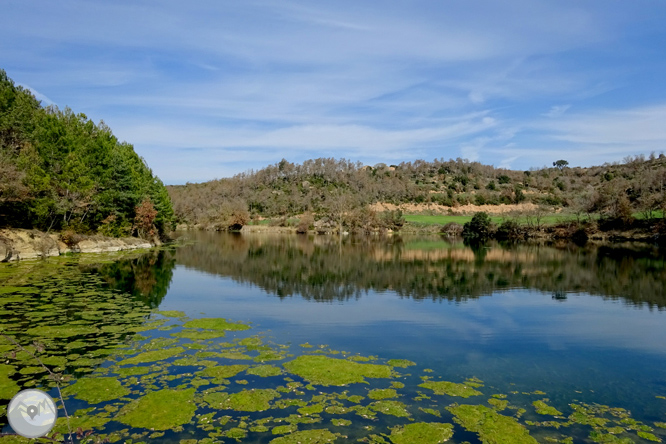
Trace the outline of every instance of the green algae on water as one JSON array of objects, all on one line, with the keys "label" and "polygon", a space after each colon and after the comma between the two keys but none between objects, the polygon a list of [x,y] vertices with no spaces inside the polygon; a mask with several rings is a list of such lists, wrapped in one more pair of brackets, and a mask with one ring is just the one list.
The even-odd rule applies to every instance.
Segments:
[{"label": "green algae on water", "polygon": [[466,398],[473,396],[483,395],[482,393],[469,386],[468,384],[459,383],[455,383],[447,381],[427,381],[418,385],[420,387],[432,390],[436,395],[443,395],[456,396]]},{"label": "green algae on water", "polygon": [[245,372],[250,375],[254,375],[262,377],[268,377],[281,375],[282,371],[280,368],[270,365],[260,365],[258,366],[252,367]]},{"label": "green algae on water", "polygon": [[185,329],[175,333],[171,333],[171,336],[188,339],[195,340],[205,340],[214,339],[227,336],[224,330],[203,330],[189,329]]},{"label": "green algae on water", "polygon": [[291,361],[282,364],[288,371],[297,375],[307,380],[313,384],[328,386],[341,386],[353,383],[366,383],[365,378],[390,378],[392,375],[391,367],[385,365],[369,364],[362,364],[341,359],[331,358],[326,356],[314,355],[302,355]]},{"label": "green algae on water", "polygon": [[92,404],[109,401],[123,397],[129,394],[130,390],[122,386],[116,378],[110,377],[101,377],[97,378],[84,378],[80,379],[74,384],[67,387],[63,390],[63,394],[68,395],[74,395],[78,398]]},{"label": "green algae on water", "polygon": [[239,392],[231,394],[220,392],[211,393],[204,395],[204,400],[211,407],[221,409],[229,409],[238,411],[255,412],[267,410],[270,408],[270,401],[281,396],[276,390],[270,389],[252,389],[250,390],[243,390]]},{"label": "green algae on water", "polygon": [[406,408],[407,406],[403,403],[398,401],[388,400],[381,401],[372,402],[368,407],[373,410],[377,412],[398,417],[410,417],[410,415]]},{"label": "green algae on water", "polygon": [[482,442],[486,444],[538,444],[536,440],[530,436],[526,428],[517,422],[515,418],[499,414],[494,409],[481,405],[459,405],[455,404],[446,408],[450,412],[454,415],[454,421],[464,427],[465,429],[478,434]]},{"label": "green algae on water", "polygon": [[414,366],[417,364],[409,360],[403,359],[392,359],[387,362],[387,364],[392,367],[406,368],[410,366]]},{"label": "green algae on water", "polygon": [[335,441],[340,435],[332,432],[326,429],[312,429],[303,431],[296,432],[271,440],[269,444],[327,444]]},{"label": "green algae on water", "polygon": [[560,411],[553,407],[545,403],[549,400],[548,399],[538,400],[531,403],[535,408],[536,412],[541,415],[560,416],[563,414]]},{"label": "green algae on water", "polygon": [[241,323],[234,323],[222,318],[199,318],[201,319],[196,319],[186,322],[183,326],[186,328],[196,328],[209,330],[232,331],[240,331],[249,329],[251,326]]},{"label": "green algae on water", "polygon": [[214,382],[221,382],[227,378],[230,378],[235,376],[239,373],[249,368],[249,366],[245,365],[217,365],[219,366],[209,367],[197,373],[199,375],[205,377],[210,377],[214,378]]},{"label": "green algae on water", "polygon": [[395,389],[374,389],[369,391],[368,396],[371,399],[376,400],[380,400],[393,398],[398,397],[398,395]]},{"label": "green algae on water", "polygon": [[165,389],[149,393],[125,406],[119,413],[116,419],[122,423],[134,427],[161,430],[171,429],[189,423],[197,408],[194,402],[195,388],[184,390],[177,390]]},{"label": "green algae on water", "polygon": [[181,353],[184,351],[184,347],[176,347],[168,349],[154,350],[141,353],[133,357],[124,360],[119,362],[118,365],[122,366],[124,365],[145,363],[165,360]]},{"label": "green algae on water", "polygon": [[392,443],[397,444],[438,444],[448,441],[453,435],[453,425],[446,423],[430,423],[421,422],[408,424],[404,426],[397,426],[391,429],[391,433],[389,437]]}]

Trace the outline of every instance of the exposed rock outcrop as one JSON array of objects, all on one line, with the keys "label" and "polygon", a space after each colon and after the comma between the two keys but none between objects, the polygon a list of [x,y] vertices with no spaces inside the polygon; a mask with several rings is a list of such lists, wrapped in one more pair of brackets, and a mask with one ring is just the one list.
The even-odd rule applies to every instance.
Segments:
[{"label": "exposed rock outcrop", "polygon": [[110,238],[99,236],[93,236],[85,237],[76,243],[68,245],[61,241],[59,233],[46,233],[35,230],[17,229],[1,229],[0,234],[0,262],[15,260],[38,258],[53,256],[57,256],[68,253],[94,253],[149,248],[157,243],[137,238]]}]

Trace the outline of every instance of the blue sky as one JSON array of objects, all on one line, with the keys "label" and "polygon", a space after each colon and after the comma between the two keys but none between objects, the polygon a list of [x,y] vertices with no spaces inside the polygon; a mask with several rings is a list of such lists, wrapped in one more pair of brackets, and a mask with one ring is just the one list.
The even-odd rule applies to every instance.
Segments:
[{"label": "blue sky", "polygon": [[346,158],[368,164],[460,157],[519,170],[543,166],[563,157],[573,165],[586,166],[621,160],[627,155],[666,151],[666,2],[657,0],[551,0],[327,1],[119,0],[109,1],[71,0],[3,0],[0,33],[0,65],[14,81],[31,89],[44,104],[66,105],[98,122],[102,118],[120,139],[129,142],[167,184],[205,181],[263,167],[284,158],[295,163],[314,157]]}]

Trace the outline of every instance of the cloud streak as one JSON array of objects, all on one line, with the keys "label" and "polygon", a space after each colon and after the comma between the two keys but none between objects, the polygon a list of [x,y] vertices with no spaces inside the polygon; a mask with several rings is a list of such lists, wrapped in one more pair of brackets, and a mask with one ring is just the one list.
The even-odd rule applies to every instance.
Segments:
[{"label": "cloud streak", "polygon": [[[493,164],[523,168],[548,163],[564,154],[583,165],[605,160],[602,153],[621,157],[635,152],[664,149],[666,137],[658,127],[666,100],[666,88],[661,81],[666,71],[661,42],[666,36],[660,18],[666,15],[665,4],[642,0],[631,5],[619,3],[599,5],[568,0],[450,1],[418,0],[414,2],[374,1],[309,2],[254,0],[240,2],[194,1],[186,7],[174,0],[95,2],[64,0],[57,3],[6,0],[0,38],[0,59],[9,75],[47,101],[82,112],[96,120],[104,119],[121,139],[129,141],[166,182],[215,178],[214,164],[227,174],[261,166],[256,159],[301,161],[312,156],[345,156],[369,162],[463,156]],[[187,178],[179,168],[185,163],[199,173]],[[182,161],[169,162],[157,154],[161,150]],[[233,159],[225,164],[221,151]]]}]

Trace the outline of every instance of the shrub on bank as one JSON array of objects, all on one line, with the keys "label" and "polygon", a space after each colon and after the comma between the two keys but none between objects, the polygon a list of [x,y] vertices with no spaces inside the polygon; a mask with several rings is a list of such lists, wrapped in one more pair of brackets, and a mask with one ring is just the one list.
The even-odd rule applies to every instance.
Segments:
[{"label": "shrub on bank", "polygon": [[465,239],[471,241],[484,241],[489,239],[493,236],[492,227],[492,223],[489,215],[484,212],[476,212],[472,218],[472,220],[464,224],[462,234]]}]

